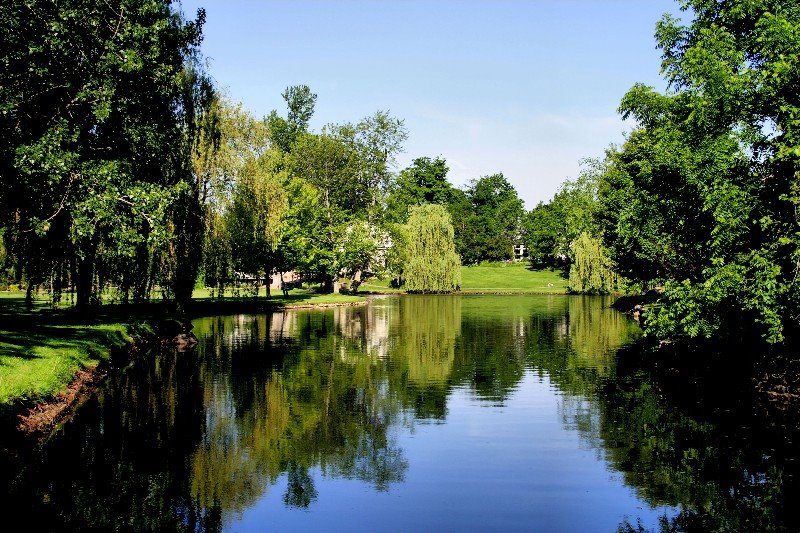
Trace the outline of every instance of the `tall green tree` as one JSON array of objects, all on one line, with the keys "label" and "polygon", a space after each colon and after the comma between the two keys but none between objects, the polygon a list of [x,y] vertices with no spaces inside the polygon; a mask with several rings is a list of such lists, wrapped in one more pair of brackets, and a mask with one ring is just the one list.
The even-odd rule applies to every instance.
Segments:
[{"label": "tall green tree", "polygon": [[663,54],[662,69],[672,89],[667,95],[638,84],[627,93],[620,106],[624,117],[634,118],[640,126],[621,149],[611,154],[611,169],[601,190],[604,240],[621,272],[643,283],[665,285],[660,305],[647,315],[648,330],[655,335],[676,337],[749,336],[754,330],[772,344],[797,334],[800,293],[796,273],[800,264],[800,230],[797,212],[800,194],[800,44],[800,10],[796,2],[772,0],[722,2],[702,0],[684,2],[681,7],[693,13],[687,26],[668,14],[657,26],[656,37]]},{"label": "tall green tree", "polygon": [[408,220],[409,207],[426,203],[434,203],[446,206],[450,204],[453,194],[453,187],[447,180],[448,167],[445,160],[440,157],[433,159],[429,157],[420,157],[413,160],[412,164],[402,170],[390,186],[390,190],[387,200],[387,216],[392,222],[404,223]]},{"label": "tall green tree", "polygon": [[452,292],[458,288],[461,282],[460,261],[455,251],[454,233],[449,214],[444,207],[436,204],[425,204],[411,208],[407,229],[407,240],[408,250],[406,256],[407,263],[404,269],[405,284],[408,292],[435,293]]},{"label": "tall green tree", "polygon": [[290,86],[281,94],[287,105],[288,111],[285,119],[274,110],[266,117],[265,122],[269,130],[270,139],[281,151],[288,153],[299,136],[308,131],[309,121],[313,115],[317,97],[306,85]]},{"label": "tall green tree", "polygon": [[513,246],[521,233],[521,220],[524,213],[524,206],[515,189],[501,173],[473,180],[465,192],[470,206],[470,212],[459,214],[463,220],[463,232],[459,236],[459,252],[464,263],[472,264],[484,261],[501,261],[513,258]]},{"label": "tall green tree", "polygon": [[[32,285],[50,282],[56,295],[67,283],[76,286],[78,306],[88,306],[110,280],[142,299],[157,280],[182,298],[186,279],[192,276],[193,258],[189,247],[199,209],[189,156],[213,96],[213,88],[199,65],[198,51],[205,14],[201,9],[194,22],[188,22],[164,0],[65,1],[59,2],[13,0],[0,6],[0,20],[4,29],[0,40],[0,198],[0,226],[6,226],[5,239],[17,262],[16,277]],[[163,253],[168,241],[173,249]]]},{"label": "tall green tree", "polygon": [[[257,235],[263,235],[266,229],[257,227],[260,222],[250,214],[258,207],[254,199],[256,186],[267,175],[274,177],[281,159],[277,148],[271,148],[268,125],[225,97],[215,98],[209,118],[215,127],[202,132],[192,158],[193,170],[200,184],[199,197],[204,210],[205,228],[202,266],[204,282],[222,296],[226,287],[234,278],[234,270],[257,273],[280,258],[280,254],[256,259],[244,258],[242,254],[247,250],[258,256],[263,256],[263,252],[254,248]],[[242,212],[246,217],[239,221],[231,215],[233,211]]]},{"label": "tall green tree", "polygon": [[333,290],[333,283],[340,269],[341,241],[350,222],[360,217],[365,217],[370,203],[370,195],[359,180],[360,172],[360,162],[359,155],[352,146],[323,131],[320,135],[307,133],[300,136],[294,146],[289,160],[292,176],[299,178],[311,186],[304,201],[312,203],[315,207],[306,211],[303,217],[306,247],[304,251],[304,271],[322,280],[325,290]]},{"label": "tall green tree", "polygon": [[364,118],[356,124],[333,125],[329,127],[331,133],[341,141],[352,147],[359,157],[360,175],[358,180],[369,196],[368,201],[367,217],[371,223],[376,222],[393,177],[393,168],[397,154],[402,151],[403,145],[408,136],[407,130],[402,120],[391,116],[388,112],[379,110],[374,115]]}]

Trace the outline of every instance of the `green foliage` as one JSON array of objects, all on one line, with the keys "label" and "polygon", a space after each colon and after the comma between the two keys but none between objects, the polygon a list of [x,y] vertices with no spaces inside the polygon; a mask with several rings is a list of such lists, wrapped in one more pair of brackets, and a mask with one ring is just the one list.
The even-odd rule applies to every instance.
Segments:
[{"label": "green foliage", "polygon": [[440,157],[433,159],[426,157],[415,158],[409,167],[401,171],[392,185],[387,200],[387,217],[392,221],[398,223],[404,223],[408,220],[409,208],[413,206],[431,203],[448,206],[454,194],[454,190],[446,177],[449,170],[445,160]]},{"label": "green foliage", "polygon": [[380,111],[355,125],[349,124],[327,126],[320,134],[306,133],[296,139],[287,162],[290,174],[305,185],[297,185],[306,191],[293,197],[300,207],[297,214],[295,249],[301,269],[308,274],[321,280],[325,289],[332,290],[333,279],[341,273],[355,277],[358,271],[380,266],[376,264],[378,245],[384,233],[379,226],[379,216],[384,194],[390,180],[390,168],[407,135],[403,123]]},{"label": "green foliage", "polygon": [[285,234],[285,228],[288,223],[289,201],[286,185],[288,180],[288,174],[282,170],[282,158],[281,153],[271,149],[257,159],[252,159],[246,162],[234,187],[231,204],[227,215],[235,268],[243,272],[271,274],[273,266],[280,261],[277,257]]},{"label": "green foliage", "polygon": [[202,129],[192,154],[193,173],[201,183],[201,202],[210,210],[220,213],[224,211],[235,183],[239,177],[244,166],[249,160],[260,157],[270,144],[268,125],[263,121],[257,120],[239,104],[234,103],[221,96],[214,100],[207,120],[214,126]]},{"label": "green foliage", "polygon": [[597,200],[598,181],[605,170],[603,162],[585,159],[583,168],[577,179],[565,181],[550,203],[540,203],[523,218],[523,239],[528,248],[531,262],[534,267],[568,267],[574,260],[573,242],[583,233],[587,232],[593,235],[597,234],[593,218],[598,209]]},{"label": "green foliage", "polygon": [[308,131],[308,123],[314,112],[317,95],[311,92],[310,88],[304,84],[287,88],[282,94],[288,108],[287,119],[282,118],[274,110],[266,117],[265,121],[271,141],[284,153],[288,153],[299,135]]},{"label": "green foliage", "polygon": [[411,292],[431,293],[450,292],[457,289],[461,282],[459,258],[455,251],[453,227],[449,215],[444,207],[434,204],[424,204],[411,208],[407,230],[408,247],[407,260],[403,273],[407,290]]},{"label": "green foliage", "polygon": [[796,313],[800,300],[796,274],[800,245],[796,208],[800,162],[800,103],[796,88],[800,80],[800,11],[794,3],[774,1],[685,2],[695,15],[686,27],[669,15],[659,23],[656,34],[664,59],[662,68],[674,91],[664,96],[638,84],[622,100],[620,111],[640,124],[622,147],[609,153],[609,169],[600,188],[601,207],[599,219],[605,243],[620,273],[645,286],[664,285],[661,304],[647,315],[648,332],[659,336],[698,337],[749,335],[754,328],[765,340],[774,343],[796,333]]},{"label": "green foliage", "polygon": [[465,192],[465,198],[461,199],[456,198],[451,204],[451,212],[456,224],[456,240],[459,246],[458,251],[464,264],[474,264],[484,261],[501,261],[513,258],[513,246],[521,232],[521,219],[524,213],[523,203],[514,188],[503,175],[499,173],[472,181]]},{"label": "green foliage", "polygon": [[575,293],[598,294],[605,294],[615,290],[617,277],[612,269],[612,265],[599,240],[584,232],[572,243],[573,262],[570,268],[568,290]]},{"label": "green foliage", "polygon": [[391,277],[391,285],[397,288],[404,284],[404,270],[408,260],[409,244],[408,227],[404,224],[397,224],[391,223],[387,225],[388,238],[391,244],[385,253],[385,270]]},{"label": "green foliage", "polygon": [[379,214],[380,208],[392,180],[391,168],[394,164],[396,155],[402,150],[402,146],[408,135],[403,121],[393,117],[384,111],[377,111],[373,116],[367,117],[355,125],[348,124],[332,127],[332,133],[340,140],[354,149],[358,153],[359,172],[354,181],[363,188],[368,195],[368,220],[373,223]]},{"label": "green foliage", "polygon": [[304,201],[313,201],[315,205],[304,213],[304,262],[306,271],[322,280],[328,290],[332,290],[332,282],[337,274],[341,239],[350,221],[359,216],[365,216],[369,203],[369,193],[358,184],[359,166],[358,154],[352,147],[326,132],[318,135],[307,133],[300,136],[293,148],[290,161],[291,174],[311,185],[312,196]]},{"label": "green foliage", "polygon": [[339,263],[344,274],[353,278],[354,282],[350,287],[356,289],[355,280],[357,274],[368,269],[376,256],[379,245],[379,236],[373,227],[365,221],[354,221],[345,230],[342,241]]},{"label": "green foliage", "polygon": [[0,197],[0,225],[7,228],[6,241],[16,262],[15,276],[31,285],[50,283],[56,301],[63,285],[75,285],[80,306],[96,301],[101,289],[113,282],[126,298],[131,291],[136,299],[145,299],[155,281],[164,285],[179,299],[192,284],[202,243],[199,237],[199,185],[190,171],[189,156],[199,136],[208,124],[205,120],[214,93],[210,83],[200,67],[197,54],[205,13],[200,9],[194,22],[187,22],[163,0],[58,2],[12,0],[0,6],[0,17],[4,30],[0,44]]}]

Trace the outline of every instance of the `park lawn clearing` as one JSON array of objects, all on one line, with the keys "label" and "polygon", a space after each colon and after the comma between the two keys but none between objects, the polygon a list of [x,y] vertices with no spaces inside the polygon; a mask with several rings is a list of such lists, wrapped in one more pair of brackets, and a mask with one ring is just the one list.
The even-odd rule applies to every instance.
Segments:
[{"label": "park lawn clearing", "polygon": [[476,265],[461,267],[462,279],[461,290],[465,293],[504,293],[527,294],[566,294],[568,281],[557,271],[547,269],[541,270],[530,270],[528,262],[498,262],[496,263],[483,263]]},{"label": "park lawn clearing", "polygon": [[16,321],[9,326],[3,324],[0,328],[0,406],[7,406],[18,401],[38,402],[46,399],[65,389],[79,370],[94,367],[101,362],[109,359],[113,348],[122,348],[133,341],[129,325],[119,323],[96,325],[46,325],[32,318],[28,322]]},{"label": "park lawn clearing", "polygon": [[[486,293],[491,294],[565,294],[567,290],[568,280],[562,277],[561,272],[548,269],[538,270],[530,270],[527,262],[515,262],[511,263],[497,262],[461,267],[462,282],[461,287],[461,293],[472,294]],[[371,278],[360,285],[359,290],[369,293],[404,293],[405,289],[390,288],[390,281],[388,277],[384,279]]]}]

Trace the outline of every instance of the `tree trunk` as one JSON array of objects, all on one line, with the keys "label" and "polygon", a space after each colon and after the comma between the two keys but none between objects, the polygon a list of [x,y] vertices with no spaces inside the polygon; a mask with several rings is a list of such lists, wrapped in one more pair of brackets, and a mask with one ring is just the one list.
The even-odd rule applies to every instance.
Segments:
[{"label": "tree trunk", "polygon": [[76,307],[81,310],[87,309],[91,305],[92,283],[94,275],[94,251],[92,250],[87,256],[79,260],[78,265],[78,277],[76,287]]},{"label": "tree trunk", "polygon": [[33,285],[34,284],[28,283],[26,289],[25,306],[29,309],[33,307],[32,295]]},{"label": "tree trunk", "polygon": [[323,279],[322,286],[321,288],[323,293],[332,293],[333,291],[333,280],[332,276],[328,275],[326,275]]}]

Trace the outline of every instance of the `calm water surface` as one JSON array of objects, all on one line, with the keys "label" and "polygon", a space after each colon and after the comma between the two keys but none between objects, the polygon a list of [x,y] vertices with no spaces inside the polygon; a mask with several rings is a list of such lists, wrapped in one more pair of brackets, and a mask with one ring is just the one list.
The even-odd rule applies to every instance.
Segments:
[{"label": "calm water surface", "polygon": [[663,525],[688,530],[796,530],[798,513],[788,496],[797,486],[797,454],[792,430],[765,417],[729,376],[656,378],[635,347],[639,329],[600,298],[554,296],[456,297],[379,298],[366,307],[287,311],[270,315],[210,317],[193,321],[200,344],[193,352],[146,354],[112,378],[51,441],[31,454],[4,454],[1,474],[7,511],[29,518],[31,529],[159,530],[355,530],[372,531],[469,530],[610,531],[626,527],[656,529]]}]

